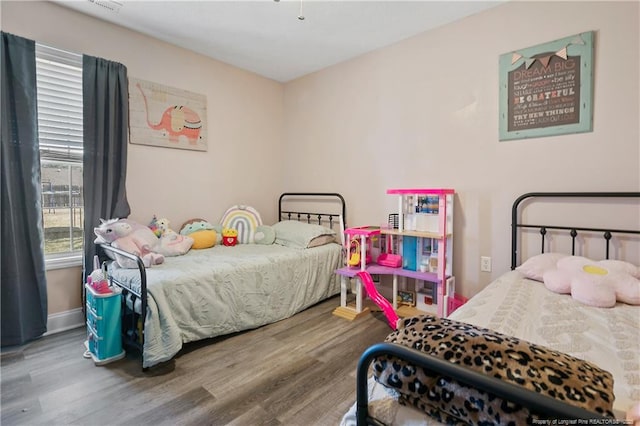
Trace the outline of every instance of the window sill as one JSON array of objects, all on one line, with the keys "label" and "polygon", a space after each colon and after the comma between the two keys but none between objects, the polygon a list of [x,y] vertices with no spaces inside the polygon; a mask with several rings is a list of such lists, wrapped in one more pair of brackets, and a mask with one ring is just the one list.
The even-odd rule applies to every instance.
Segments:
[{"label": "window sill", "polygon": [[51,270],[68,268],[82,266],[82,253],[69,253],[65,254],[53,256],[49,256],[45,258],[45,270]]}]

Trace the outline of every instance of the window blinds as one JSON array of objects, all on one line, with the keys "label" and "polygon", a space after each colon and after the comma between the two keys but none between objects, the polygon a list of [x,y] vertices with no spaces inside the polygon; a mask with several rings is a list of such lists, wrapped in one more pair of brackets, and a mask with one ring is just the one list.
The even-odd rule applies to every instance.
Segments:
[{"label": "window blinds", "polygon": [[37,104],[40,152],[43,160],[67,161],[81,163],[83,152],[83,114],[82,91],[82,55],[77,54],[46,46],[36,43]]}]

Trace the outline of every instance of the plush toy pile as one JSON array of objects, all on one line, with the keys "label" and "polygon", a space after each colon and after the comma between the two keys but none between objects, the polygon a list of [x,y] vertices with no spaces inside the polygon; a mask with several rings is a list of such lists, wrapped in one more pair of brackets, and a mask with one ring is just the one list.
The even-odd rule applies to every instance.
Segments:
[{"label": "plush toy pile", "polygon": [[214,225],[202,218],[190,219],[183,224],[180,230],[180,235],[187,235],[194,239],[193,249],[202,249],[220,245],[232,247],[238,244],[262,244],[266,245],[273,244],[275,240],[275,231],[271,226],[263,225],[260,215],[254,207],[240,205],[234,205],[224,213],[219,225]]},{"label": "plush toy pile", "polygon": [[[128,219],[112,219],[110,220],[101,220],[101,225],[93,229],[97,237],[94,241],[96,244],[105,243],[122,250],[140,256],[146,268],[163,263],[166,256],[176,256],[184,254],[189,251],[194,242],[191,238],[177,234],[168,228],[168,221],[166,221],[166,228],[159,238],[153,230],[148,227]],[[123,268],[137,268],[137,262],[120,255],[116,255],[115,259],[118,265]]]},{"label": "plush toy pile", "polygon": [[[214,225],[202,218],[196,218],[186,221],[181,227],[179,233],[172,230],[168,219],[154,216],[147,227],[129,219],[121,219],[101,220],[101,225],[93,229],[96,236],[95,243],[105,243],[140,257],[146,267],[163,263],[166,257],[182,255],[187,253],[191,249],[203,249],[210,248],[216,245],[233,246],[237,244],[273,244],[275,240],[275,231],[273,227],[262,224],[261,216],[253,207],[237,205],[228,209],[223,216],[220,225]],[[123,268],[137,268],[137,262],[120,255],[116,255],[115,259],[118,265]]]},{"label": "plush toy pile", "polygon": [[245,205],[234,205],[225,211],[221,219],[221,225],[223,229],[223,234],[227,232],[223,239],[223,244],[230,246],[237,244],[262,244],[266,245],[273,244],[275,240],[275,232],[271,226],[263,225],[261,217],[259,213],[255,208]]}]

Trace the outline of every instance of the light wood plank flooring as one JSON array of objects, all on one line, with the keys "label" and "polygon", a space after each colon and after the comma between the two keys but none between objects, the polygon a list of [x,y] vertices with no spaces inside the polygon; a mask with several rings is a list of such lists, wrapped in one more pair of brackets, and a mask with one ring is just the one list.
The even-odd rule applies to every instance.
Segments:
[{"label": "light wood plank flooring", "polygon": [[21,347],[3,351],[0,361],[1,401],[1,425],[10,425],[273,425],[336,425],[355,399],[355,370],[359,356],[370,345],[383,340],[391,331],[382,313],[374,312],[354,321],[348,321],[332,315],[332,310],[340,303],[337,295],[288,319],[250,331],[190,344],[172,361],[143,373],[137,354],[132,353],[122,360],[100,367],[83,357],[85,332],[83,328],[45,337]]}]

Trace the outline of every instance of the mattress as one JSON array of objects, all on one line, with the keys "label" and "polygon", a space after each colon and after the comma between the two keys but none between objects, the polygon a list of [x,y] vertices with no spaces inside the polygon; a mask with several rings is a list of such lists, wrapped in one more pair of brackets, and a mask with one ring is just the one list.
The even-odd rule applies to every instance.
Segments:
[{"label": "mattress", "polygon": [[[519,271],[510,271],[494,281],[448,318],[487,328],[563,352],[594,363],[612,374],[614,378],[614,415],[624,420],[625,412],[640,400],[640,307],[619,303],[612,309],[584,306],[567,295],[561,295],[548,291],[542,283],[526,279]],[[396,395],[370,378],[370,414],[387,424],[437,424],[418,411],[398,404]],[[355,425],[355,404],[342,419],[342,425]]]},{"label": "mattress", "polygon": [[[145,338],[143,352],[143,367],[149,367],[172,358],[185,343],[254,328],[287,318],[304,309],[339,292],[340,286],[334,271],[341,266],[342,252],[340,245],[332,243],[317,247],[305,249],[295,249],[277,245],[241,244],[233,247],[217,246],[208,249],[194,250],[183,256],[165,258],[165,263],[147,269],[148,308],[145,323]],[[113,268],[108,272],[116,279],[134,289],[140,288],[140,278],[137,270]]]}]

